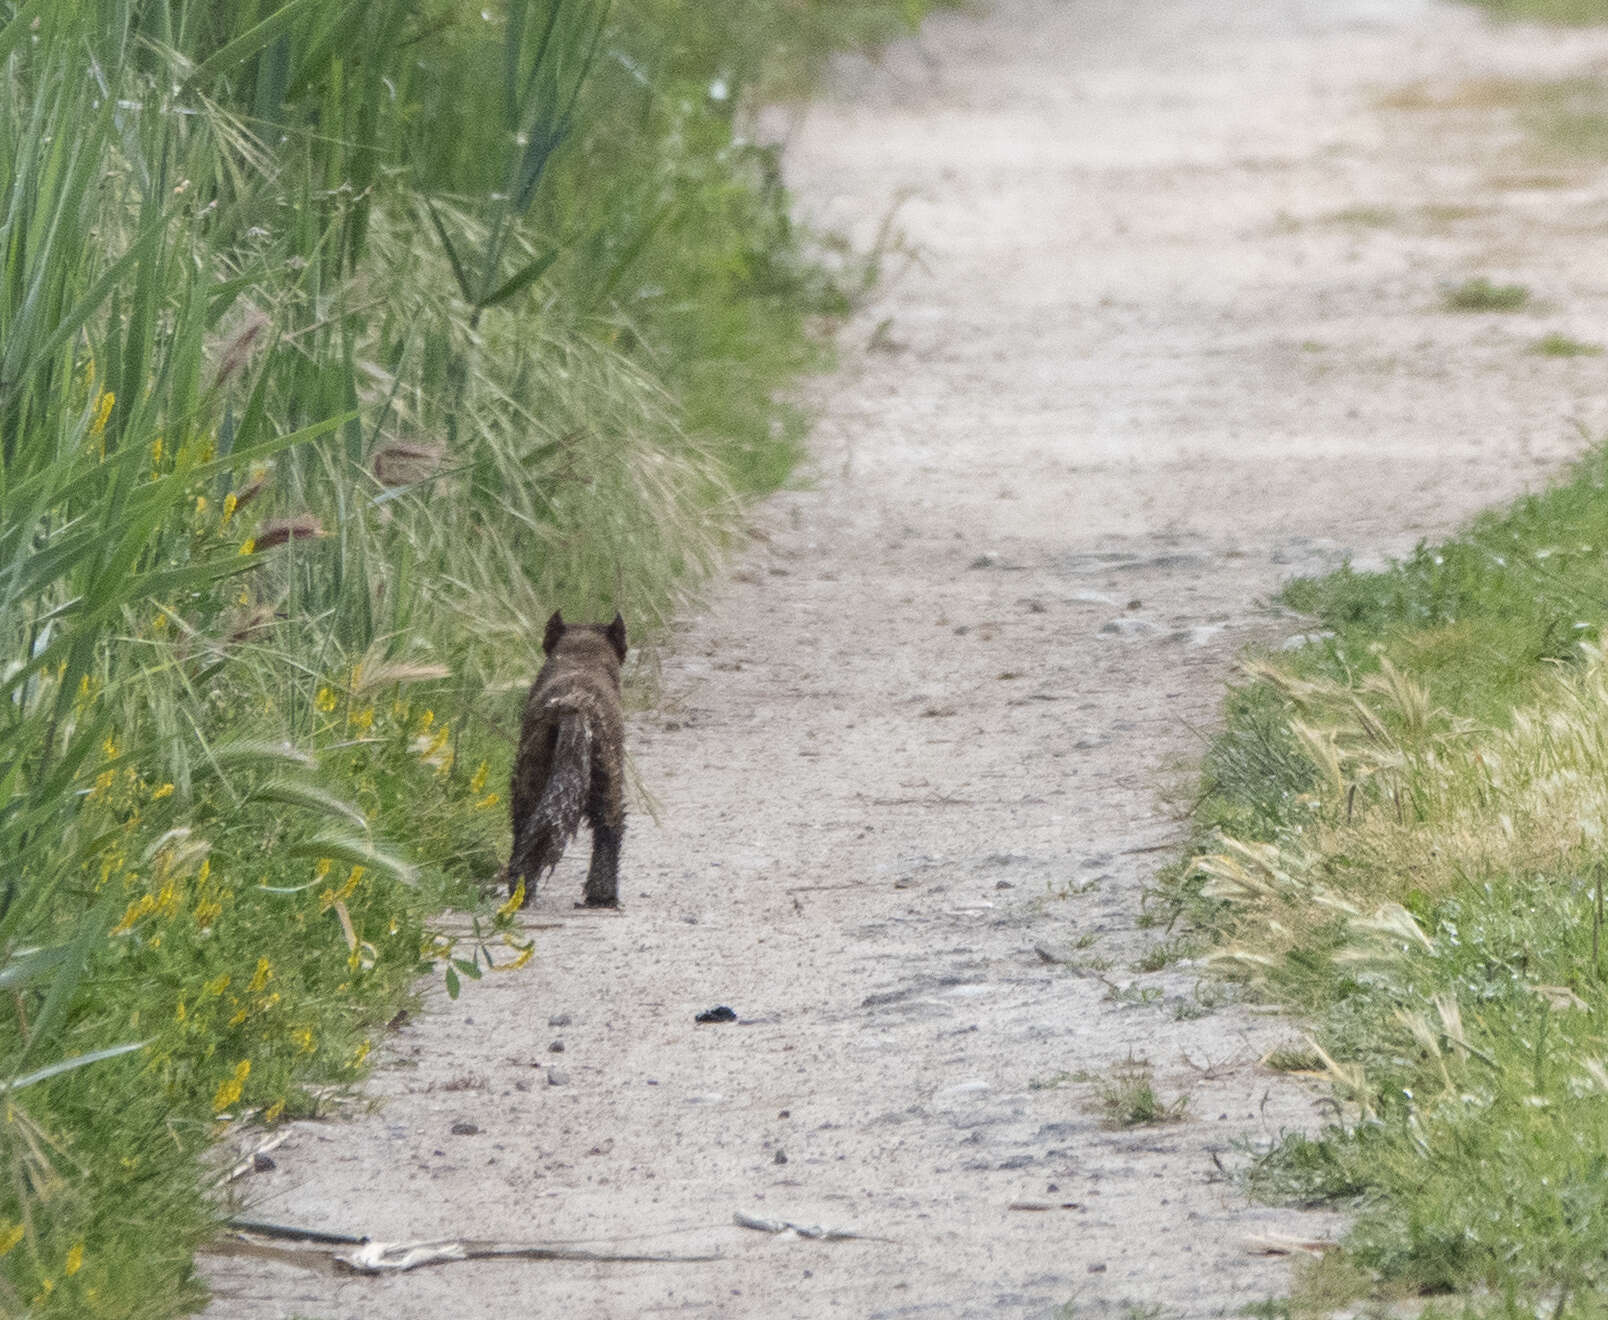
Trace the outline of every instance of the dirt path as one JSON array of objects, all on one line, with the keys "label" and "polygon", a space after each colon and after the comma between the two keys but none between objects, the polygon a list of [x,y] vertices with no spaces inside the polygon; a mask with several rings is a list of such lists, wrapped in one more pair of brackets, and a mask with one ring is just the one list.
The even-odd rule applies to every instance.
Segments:
[{"label": "dirt path", "polygon": [[[634,820],[620,916],[575,914],[584,847],[538,899],[538,960],[399,1031],[372,1088],[385,1107],[352,1123],[303,1126],[248,1188],[260,1216],[396,1238],[518,1237],[629,1251],[719,1252],[706,1264],[473,1263],[373,1281],[214,1261],[215,1317],[1117,1316],[1132,1302],[1190,1316],[1230,1313],[1285,1288],[1286,1265],[1243,1249],[1253,1232],[1325,1233],[1329,1220],[1246,1205],[1214,1167],[1249,1142],[1313,1121],[1312,1095],[1255,1062],[1291,1028],[1197,987],[1196,968],[1135,969],[1160,934],[1138,926],[1142,889],[1182,830],[1157,793],[1197,750],[1238,647],[1299,630],[1257,604],[1284,575],[1406,546],[1542,476],[1608,415],[1600,360],[1553,361],[1522,352],[1544,330],[1600,335],[1608,289],[1601,267],[1602,180],[1567,168],[1527,178],[1500,110],[1378,108],[1379,90],[1419,84],[1423,104],[1480,75],[1568,70],[1608,50],[1601,36],[1486,30],[1469,10],[1397,0],[1004,0],[990,16],[943,16],[876,70],[855,63],[792,127],[787,167],[805,210],[868,240],[898,195],[900,227],[922,254],[845,333],[847,367],[823,387],[816,482],[761,511],[762,534],[667,658],[663,708],[634,722],[635,757],[666,818]],[[1092,1112],[1089,1082],[1131,1057],[1151,1060],[1162,1096],[1188,1095],[1186,1122],[1112,1131]],[[1551,306],[1536,315],[1455,317],[1436,310],[1436,283],[1481,273],[1524,278]],[[874,1240],[774,1239],[732,1223],[734,1212],[876,1234]],[[697,1010],[731,1004],[740,1024],[694,1026]]]}]

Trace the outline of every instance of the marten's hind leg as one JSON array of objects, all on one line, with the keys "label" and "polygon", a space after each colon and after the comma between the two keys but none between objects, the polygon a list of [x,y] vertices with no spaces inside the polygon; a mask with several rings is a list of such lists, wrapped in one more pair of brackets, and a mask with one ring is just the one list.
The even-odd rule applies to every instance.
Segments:
[{"label": "marten's hind leg", "polygon": [[584,905],[590,907],[618,907],[618,866],[625,825],[623,805],[619,786],[612,783],[607,775],[594,773],[586,813],[593,837],[592,854],[584,892]]}]

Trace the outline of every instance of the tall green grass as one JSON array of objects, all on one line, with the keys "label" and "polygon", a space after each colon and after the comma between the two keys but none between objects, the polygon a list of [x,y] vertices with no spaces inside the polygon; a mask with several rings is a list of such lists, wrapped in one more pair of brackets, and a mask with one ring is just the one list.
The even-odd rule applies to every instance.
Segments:
[{"label": "tall green grass", "polygon": [[1310,1276],[1295,1311],[1319,1315],[1346,1299],[1451,1294],[1424,1315],[1588,1317],[1608,1309],[1608,1259],[1601,1246],[1608,1147],[1608,1044],[1600,1025],[1607,1003],[1608,672],[1599,638],[1608,612],[1608,451],[1596,448],[1561,485],[1479,518],[1465,534],[1377,575],[1343,572],[1289,586],[1286,600],[1317,615],[1334,636],[1300,651],[1252,663],[1210,754],[1199,851],[1176,891],[1197,919],[1218,930],[1222,963],[1257,981],[1312,1023],[1312,1044],[1302,1051],[1334,1086],[1340,1118],[1316,1140],[1292,1136],[1255,1162],[1251,1186],[1271,1199],[1340,1203],[1355,1217],[1343,1251]]},{"label": "tall green grass", "polygon": [[784,476],[800,422],[776,396],[793,374],[822,360],[804,322],[843,303],[790,222],[772,158],[742,138],[739,105],[762,87],[797,83],[833,45],[886,37],[919,16],[919,4],[755,1],[718,9],[658,0],[614,8],[598,0],[245,0],[32,0],[0,7],[0,920],[0,1313],[42,1316],[167,1316],[199,1298],[190,1255],[219,1212],[201,1156],[230,1124],[313,1111],[328,1085],[359,1077],[374,1035],[427,967],[459,980],[517,966],[531,953],[504,915],[485,915],[482,939],[450,946],[426,928],[443,903],[474,903],[505,847],[502,791],[520,686],[534,669],[541,622],[556,604],[582,616],[622,609],[643,637],[716,559],[742,496]]}]

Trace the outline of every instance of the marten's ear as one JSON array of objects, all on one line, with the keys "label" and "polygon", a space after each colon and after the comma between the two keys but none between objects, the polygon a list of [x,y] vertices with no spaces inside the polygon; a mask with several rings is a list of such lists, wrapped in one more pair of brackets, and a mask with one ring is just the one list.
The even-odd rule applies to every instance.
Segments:
[{"label": "marten's ear", "polygon": [[627,653],[627,643],[626,626],[622,616],[617,612],[613,619],[605,630],[605,634],[622,663]]},{"label": "marten's ear", "polygon": [[560,610],[555,610],[547,622],[543,642],[543,652],[550,655],[567,629]]}]

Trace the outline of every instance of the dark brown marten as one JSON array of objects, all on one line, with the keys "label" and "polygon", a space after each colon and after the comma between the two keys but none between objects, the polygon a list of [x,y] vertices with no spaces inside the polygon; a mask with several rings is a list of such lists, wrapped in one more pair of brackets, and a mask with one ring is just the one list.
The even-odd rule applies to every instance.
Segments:
[{"label": "dark brown marten", "polygon": [[593,834],[593,850],[584,892],[585,906],[617,907],[619,854],[624,830],[624,733],[621,706],[621,665],[627,652],[626,626],[618,613],[609,625],[567,625],[556,610],[546,625],[543,648],[547,658],[527,696],[510,790],[513,843],[505,874],[511,894],[525,878],[527,903],[541,878],[556,866],[584,814]]}]

